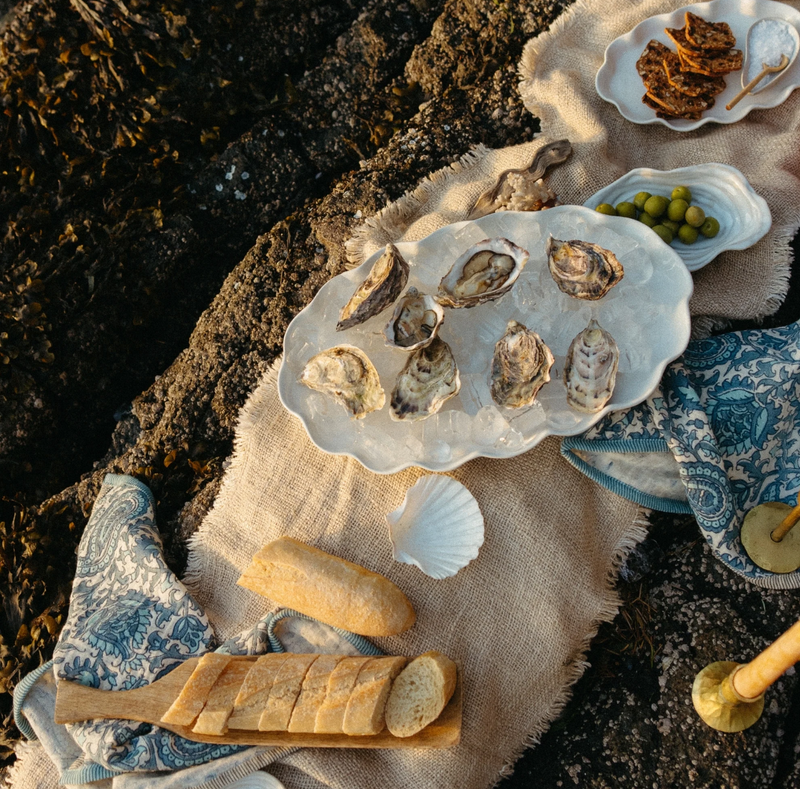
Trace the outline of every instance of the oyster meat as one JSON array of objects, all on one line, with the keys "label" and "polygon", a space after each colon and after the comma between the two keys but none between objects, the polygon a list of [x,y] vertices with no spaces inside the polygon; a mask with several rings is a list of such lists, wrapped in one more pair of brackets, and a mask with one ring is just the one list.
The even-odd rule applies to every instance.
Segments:
[{"label": "oyster meat", "polygon": [[611,398],[614,388],[619,358],[619,352],[616,343],[610,333],[601,328],[596,320],[591,320],[586,328],[572,340],[567,353],[563,378],[567,391],[567,404],[580,412],[595,413],[601,410]]},{"label": "oyster meat", "polygon": [[364,352],[353,346],[341,345],[330,348],[315,355],[307,362],[299,379],[301,383],[312,389],[328,394],[344,406],[353,417],[359,419],[371,412],[382,408],[385,402],[385,392],[381,386],[379,376],[373,364]]},{"label": "oyster meat", "polygon": [[546,246],[549,269],[554,280],[561,291],[573,297],[586,300],[599,300],[624,277],[623,266],[612,252],[592,243],[578,240],[562,241],[550,236]]},{"label": "oyster meat", "polygon": [[436,335],[444,319],[444,310],[432,295],[422,294],[412,286],[397,303],[391,319],[383,331],[388,345],[411,351],[428,345]]},{"label": "oyster meat", "polygon": [[460,378],[457,366],[450,348],[444,341],[436,336],[428,345],[413,352],[398,376],[397,381],[391,396],[390,415],[394,420],[411,422],[424,419],[436,413],[447,400],[457,394],[460,388]]},{"label": "oyster meat", "polygon": [[441,280],[438,292],[438,299],[445,307],[471,307],[499,297],[509,291],[520,275],[529,257],[528,252],[507,239],[500,237],[482,240],[464,252],[455,262],[448,273]]},{"label": "oyster meat", "polygon": [[341,311],[336,329],[338,331],[346,330],[365,321],[381,312],[395,301],[407,283],[409,272],[408,264],[393,244],[388,243],[384,252],[374,264],[368,275]]},{"label": "oyster meat", "polygon": [[554,362],[553,354],[538,334],[515,320],[509,320],[505,333],[496,344],[492,362],[491,375],[491,394],[494,401],[500,406],[508,408],[519,408],[532,404],[542,386],[550,380],[550,369]]},{"label": "oyster meat", "polygon": [[541,210],[556,205],[558,201],[555,194],[545,185],[542,179],[548,168],[566,160],[572,151],[569,141],[565,139],[542,146],[537,152],[530,166],[526,168],[506,170],[499,175],[493,187],[482,194],[475,202],[467,218],[473,220],[497,211],[530,211]]}]

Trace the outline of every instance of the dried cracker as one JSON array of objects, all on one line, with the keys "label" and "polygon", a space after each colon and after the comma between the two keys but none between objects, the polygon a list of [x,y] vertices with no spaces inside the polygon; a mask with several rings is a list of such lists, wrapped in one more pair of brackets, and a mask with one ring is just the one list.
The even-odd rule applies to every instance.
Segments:
[{"label": "dried cracker", "polygon": [[690,46],[696,49],[705,50],[727,50],[735,46],[736,39],[729,25],[724,22],[711,23],[687,10],[685,14],[685,35]]}]

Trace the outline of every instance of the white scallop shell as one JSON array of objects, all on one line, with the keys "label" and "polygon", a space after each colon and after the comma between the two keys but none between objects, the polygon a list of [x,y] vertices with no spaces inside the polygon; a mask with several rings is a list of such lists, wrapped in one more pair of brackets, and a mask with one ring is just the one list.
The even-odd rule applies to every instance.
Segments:
[{"label": "white scallop shell", "polygon": [[276,778],[270,774],[262,771],[256,771],[228,786],[228,789],[285,789],[284,785]]},{"label": "white scallop shell", "polygon": [[400,562],[415,565],[432,578],[441,579],[454,575],[476,557],[484,539],[484,520],[476,500],[466,487],[450,477],[439,475],[428,475],[421,478],[407,491],[404,501],[398,509],[386,515],[389,527],[394,559]]}]

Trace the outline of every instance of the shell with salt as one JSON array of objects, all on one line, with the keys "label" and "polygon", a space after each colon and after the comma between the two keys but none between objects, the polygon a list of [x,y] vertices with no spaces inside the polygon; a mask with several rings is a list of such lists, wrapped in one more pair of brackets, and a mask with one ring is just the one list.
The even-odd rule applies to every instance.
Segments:
[{"label": "shell with salt", "polygon": [[432,578],[441,579],[454,575],[476,557],[484,539],[484,521],[477,502],[466,487],[450,477],[439,475],[428,475],[420,478],[407,492],[404,500],[398,509],[386,515],[393,547],[393,558],[400,562],[415,565]]}]

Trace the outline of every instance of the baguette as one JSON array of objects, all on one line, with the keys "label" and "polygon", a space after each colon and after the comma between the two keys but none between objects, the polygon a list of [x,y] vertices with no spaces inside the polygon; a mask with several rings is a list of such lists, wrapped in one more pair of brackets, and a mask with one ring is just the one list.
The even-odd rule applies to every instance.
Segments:
[{"label": "baguette", "polygon": [[343,722],[343,733],[350,735],[369,735],[381,733],[385,726],[385,707],[392,683],[407,662],[406,657],[383,657],[372,659],[362,667],[349,698]]},{"label": "baguette", "polygon": [[212,687],[207,700],[193,728],[196,733],[211,735],[223,735],[228,729],[227,722],[232,712],[237,694],[250,669],[250,663],[241,661],[230,661]]},{"label": "baguette", "polygon": [[268,544],[255,554],[251,564],[239,579],[237,584],[267,597],[282,606],[288,607],[331,625],[366,636],[383,636],[394,635],[410,628],[415,623],[415,613],[409,601],[400,589],[386,578],[349,561],[336,557],[289,537],[283,537]]},{"label": "baguette", "polygon": [[258,726],[259,731],[286,731],[305,676],[312,663],[320,656],[316,654],[288,654],[276,676],[270,692],[267,704],[260,718]]},{"label": "baguette", "polygon": [[318,733],[334,734],[343,732],[343,722],[350,695],[361,669],[372,658],[366,657],[345,657],[336,667],[331,674],[329,679],[326,696],[317,713],[314,731]]},{"label": "baguette", "polygon": [[231,659],[231,655],[221,653],[211,652],[203,655],[177,698],[160,719],[165,723],[178,725],[191,726],[202,711],[212,687]]},{"label": "baguette", "polygon": [[456,686],[457,670],[455,663],[439,651],[429,651],[411,661],[395,679],[386,704],[385,715],[386,725],[393,736],[406,737],[414,735],[438,717],[452,696]]},{"label": "baguette", "polygon": [[316,719],[318,711],[325,699],[331,674],[342,659],[343,655],[321,655],[311,666],[306,674],[288,726],[288,732],[314,732]]},{"label": "baguette", "polygon": [[266,706],[275,679],[287,656],[285,653],[272,653],[262,656],[252,664],[239,692],[235,699],[233,712],[228,721],[228,728],[233,729],[257,731],[260,718]]}]

